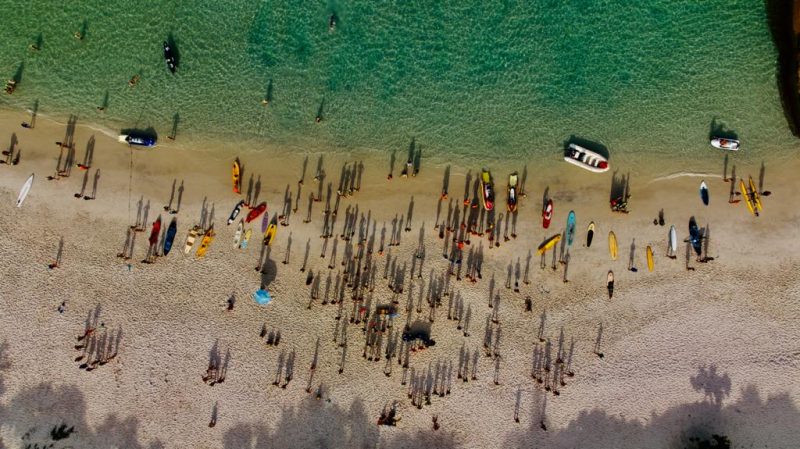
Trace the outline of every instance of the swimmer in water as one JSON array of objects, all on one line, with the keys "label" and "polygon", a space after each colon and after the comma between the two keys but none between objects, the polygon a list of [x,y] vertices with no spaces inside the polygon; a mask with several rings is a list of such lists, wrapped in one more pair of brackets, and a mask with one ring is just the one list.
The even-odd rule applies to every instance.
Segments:
[{"label": "swimmer in water", "polygon": [[331,32],[335,30],[338,19],[335,13],[332,13],[329,19],[329,31],[331,31]]},{"label": "swimmer in water", "polygon": [[73,36],[78,40],[83,40],[83,36],[81,32],[79,31],[77,31],[73,33]]},{"label": "swimmer in water", "polygon": [[136,86],[140,78],[139,75],[134,75],[129,81],[129,86],[132,87]]}]

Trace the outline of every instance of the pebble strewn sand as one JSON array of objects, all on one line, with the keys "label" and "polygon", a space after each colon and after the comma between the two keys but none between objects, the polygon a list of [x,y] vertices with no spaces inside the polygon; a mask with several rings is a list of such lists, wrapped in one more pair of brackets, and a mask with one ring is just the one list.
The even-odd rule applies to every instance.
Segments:
[{"label": "pebble strewn sand", "polygon": [[[797,212],[793,194],[797,162],[767,168],[766,187],[773,192],[761,218],[750,217],[743,205],[727,205],[729,184],[713,177],[721,167],[701,167],[711,190],[711,206],[704,207],[697,196],[698,177],[681,177],[650,182],[656,175],[634,173],[629,215],[614,215],[606,208],[611,174],[597,176],[560,163],[541,173],[530,160],[526,199],[521,200],[516,239],[490,250],[485,238],[481,281],[449,281],[471,312],[468,338],[447,317],[447,297],[437,311],[431,333],[437,345],[409,356],[415,374],[453,364],[451,392],[418,410],[408,398],[402,366],[393,359],[391,376],[384,375],[385,361],[365,360],[363,325],[349,325],[345,372],[339,374],[342,349],[333,342],[338,305],[322,305],[319,299],[308,309],[310,287],[301,268],[306,242],[310,240],[309,270],[322,276],[320,291],[343,267],[328,270],[329,258],[320,258],[323,203],[315,203],[311,224],[303,224],[318,155],[310,155],[299,207],[279,233],[270,253],[272,304],[258,307],[249,296],[263,281],[254,269],[260,247],[255,236],[246,252],[232,248],[233,227],[224,223],[237,198],[230,190],[229,167],[235,155],[188,151],[165,141],[156,151],[135,151],[133,184],[129,184],[130,151],[101,133],[79,126],[76,135],[79,162],[89,135],[97,137],[93,167],[101,170],[97,201],[75,200],[84,173],[75,168],[68,179],[46,181],[54,169],[64,126],[41,119],[34,130],[20,129],[21,115],[5,112],[0,119],[3,135],[18,134],[23,160],[18,166],[0,165],[0,274],[0,448],[52,443],[51,430],[62,423],[76,431],[53,447],[183,448],[318,447],[509,447],[601,448],[684,447],[693,436],[728,435],[736,447],[791,448],[797,444],[800,349]],[[335,189],[342,163],[363,159],[366,167],[361,191],[341,202],[335,233],[340,233],[346,207],[358,205],[381,225],[395,217],[406,213],[412,195],[415,202],[411,229],[390,255],[410,270],[423,222],[425,254],[422,279],[407,277],[394,330],[402,329],[409,292],[414,302],[447,267],[434,223],[444,167],[424,165],[418,178],[400,179],[401,155],[392,182],[386,182],[387,156],[368,155],[326,156],[324,166]],[[563,267],[540,269],[537,255],[531,259],[530,282],[518,294],[505,287],[509,263],[524,265],[528,252],[563,227],[570,208],[579,220],[566,284],[562,282]],[[282,162],[242,151],[245,187],[251,173],[263,176],[261,198],[268,200],[270,213],[279,212],[286,185],[295,197],[303,155]],[[173,178],[186,180],[175,250],[152,265],[141,264],[151,221],[164,210]],[[91,372],[79,369],[74,347],[88,317],[99,308],[99,320],[120,339],[118,356]],[[696,271],[686,271],[682,244],[676,261],[664,257],[668,226],[674,224],[683,240],[690,215],[711,226],[710,263],[691,262]],[[543,314],[553,360],[560,344],[574,372],[556,396],[531,378],[534,350],[545,351],[538,339]],[[218,236],[203,261],[180,253],[188,227],[198,221],[204,196],[213,207]],[[140,196],[152,204],[146,232],[138,234],[131,269],[118,257]],[[499,300],[499,359],[486,356],[483,345],[492,277]],[[229,350],[226,381],[212,387],[201,381],[215,343],[224,359]],[[456,377],[461,348],[479,352],[477,379],[465,383]],[[285,389],[272,385],[281,354],[295,352],[294,377]],[[382,275],[388,254],[372,256],[377,268],[372,306],[393,298]],[[539,211],[545,186],[556,203],[552,228],[541,230]],[[449,196],[461,202],[466,169],[453,163]],[[398,427],[375,425],[383,407],[398,400]],[[13,207],[18,190],[31,171],[37,174],[33,189],[22,208]],[[279,346],[269,346],[258,336],[262,326],[282,331]],[[609,260],[606,235],[614,230],[620,243],[618,261]],[[609,268],[617,274],[614,298],[608,301],[604,279]],[[585,228],[591,219],[598,225],[592,248],[585,248]],[[48,271],[62,236],[65,243],[61,267]],[[644,253],[647,244],[655,249],[655,272],[647,272]],[[629,247],[635,237],[637,274],[627,271]],[[507,169],[491,162],[498,186],[504,187]],[[651,221],[664,207],[667,226],[654,226]],[[316,341],[320,357],[307,393]],[[219,407],[216,427],[208,427],[215,402]],[[737,167],[737,173],[758,175],[758,167]],[[600,324],[602,359],[594,354]],[[237,298],[233,312],[224,309],[231,294]],[[289,264],[283,264],[289,236],[292,240]],[[525,313],[524,297],[531,296],[534,310]],[[344,244],[339,242],[337,262],[343,260]],[[437,415],[440,429],[432,430],[432,417]],[[65,299],[66,313],[56,310]]]}]

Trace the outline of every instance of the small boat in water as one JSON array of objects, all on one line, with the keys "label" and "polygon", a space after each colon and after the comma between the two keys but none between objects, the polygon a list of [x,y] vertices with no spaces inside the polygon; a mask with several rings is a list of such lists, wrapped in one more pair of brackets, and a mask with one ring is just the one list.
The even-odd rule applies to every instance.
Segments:
[{"label": "small boat in water", "polygon": [[508,188],[507,201],[507,210],[512,213],[517,210],[517,196],[518,176],[516,171],[509,176]]},{"label": "small boat in water", "polygon": [[32,186],[34,178],[34,174],[31,174],[23,185],[20,192],[16,203],[16,207],[21,207],[29,192]]},{"label": "small boat in water", "polygon": [[171,46],[164,40],[163,46],[164,54],[164,58],[168,68],[174,74],[177,68],[176,62],[176,58],[175,53]]},{"label": "small boat in water", "polygon": [[145,135],[137,135],[132,134],[128,135],[118,135],[118,141],[122,143],[126,143],[132,146],[155,147],[157,142],[157,138],[153,136]]},{"label": "small boat in water", "polygon": [[543,223],[543,228],[546,229],[549,227],[552,218],[553,210],[553,203],[552,199],[548,199],[545,207],[542,211]]},{"label": "small boat in water", "polygon": [[606,158],[595,152],[570,142],[563,160],[595,173],[601,173],[609,170],[609,164]]},{"label": "small boat in water", "polygon": [[494,192],[492,179],[491,175],[489,171],[484,169],[481,174],[480,180],[481,200],[482,205],[485,210],[489,211],[493,210],[494,206]]},{"label": "small boat in water", "polygon": [[718,149],[726,150],[731,151],[738,151],[740,144],[739,140],[720,137],[714,137],[710,140],[710,144],[714,147]]}]

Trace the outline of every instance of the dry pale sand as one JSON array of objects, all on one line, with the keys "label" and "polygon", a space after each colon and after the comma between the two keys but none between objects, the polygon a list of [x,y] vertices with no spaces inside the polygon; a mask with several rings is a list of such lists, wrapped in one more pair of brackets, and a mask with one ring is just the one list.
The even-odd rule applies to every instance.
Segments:
[{"label": "dry pale sand", "polygon": [[[410,354],[410,366],[417,375],[452,366],[452,385],[447,396],[434,395],[421,409],[411,405],[403,368],[393,359],[391,376],[384,375],[385,359],[369,361],[362,357],[365,339],[360,325],[349,325],[344,372],[339,374],[342,349],[333,342],[338,306],[314,302],[309,310],[310,291],[300,270],[306,245],[310,241],[309,269],[322,277],[320,289],[343,268],[329,269],[321,254],[322,203],[315,204],[311,223],[303,224],[318,153],[310,153],[298,212],[280,229],[268,265],[273,303],[260,307],[249,297],[263,280],[254,269],[260,249],[256,238],[245,251],[232,248],[233,227],[224,223],[238,196],[231,192],[229,168],[235,154],[213,148],[187,149],[166,141],[156,151],[133,151],[133,175],[130,179],[131,151],[100,131],[79,125],[76,135],[78,161],[91,134],[97,137],[93,167],[101,170],[97,201],[76,200],[84,172],[74,169],[70,178],[47,182],[54,170],[64,125],[40,118],[35,130],[20,129],[21,113],[0,114],[4,139],[17,134],[23,162],[16,166],[0,165],[0,269],[0,447],[19,448],[53,443],[51,431],[57,425],[74,426],[74,433],[54,443],[57,448],[446,447],[659,448],[688,447],[691,437],[726,434],[737,447],[793,448],[799,444],[800,293],[796,161],[767,164],[765,214],[753,219],[742,204],[731,206],[719,166],[697,167],[711,186],[711,205],[705,208],[696,194],[700,178],[687,176],[656,180],[670,171],[658,166],[652,173],[633,173],[630,215],[611,214],[607,205],[611,174],[595,175],[554,160],[541,169],[528,160],[527,198],[521,200],[517,239],[490,250],[486,238],[473,237],[471,246],[485,247],[481,281],[449,281],[471,312],[468,338],[447,317],[448,297],[437,311],[431,332],[436,346]],[[415,201],[411,229],[390,255],[411,270],[421,227],[426,251],[422,278],[407,276],[394,331],[402,329],[409,292],[413,301],[448,269],[433,222],[445,165],[424,160],[419,177],[400,179],[401,155],[392,182],[386,180],[388,157],[367,153],[325,156],[324,167],[335,184],[342,164],[363,159],[366,168],[361,191],[342,201],[335,233],[340,232],[346,208],[356,206],[377,221],[378,241],[382,224],[406,213],[412,195]],[[152,265],[143,264],[147,233],[138,233],[131,269],[118,257],[140,196],[151,203],[148,226],[167,203],[173,178],[186,181],[175,251]],[[569,209],[577,211],[578,229],[569,267],[569,283],[562,282],[564,267],[541,269],[536,255],[531,259],[530,282],[517,293],[505,287],[509,263],[525,265],[527,255],[541,240],[563,228]],[[279,211],[286,186],[295,197],[304,154],[274,158],[242,149],[246,180],[258,174],[271,213]],[[74,347],[89,315],[99,310],[99,321],[119,339],[118,357],[92,371],[80,370]],[[675,224],[683,240],[690,215],[711,226],[710,263],[691,262],[694,271],[685,270],[683,245],[676,261],[665,257],[668,225]],[[213,205],[218,236],[203,261],[180,252],[188,228],[198,221],[205,197]],[[556,395],[531,378],[533,356],[549,347],[553,364],[560,346],[574,373]],[[483,347],[492,279],[499,299],[499,358],[486,356]],[[214,345],[228,360],[226,382],[211,387],[201,380]],[[464,382],[456,376],[461,348],[478,352],[477,379]],[[388,255],[372,255],[377,271],[372,307],[393,298],[382,275]],[[281,355],[295,352],[293,379],[285,389],[272,385]],[[552,229],[540,228],[541,195],[547,186],[556,204]],[[466,168],[453,161],[450,194],[458,202],[462,197]],[[375,425],[382,409],[397,400],[400,419],[396,427]],[[23,208],[13,207],[20,186],[32,171],[37,177]],[[262,325],[281,331],[280,346],[268,346],[259,335]],[[609,258],[606,236],[612,228],[621,243],[618,261]],[[487,161],[501,186],[511,166],[508,161]],[[616,272],[615,298],[608,300],[605,279],[609,268]],[[594,245],[585,248],[585,229],[591,219],[598,225]],[[629,246],[635,237],[637,274],[627,271]],[[65,243],[61,267],[49,271],[61,237]],[[655,272],[645,269],[644,247],[655,249]],[[653,226],[652,219],[664,207],[667,226]],[[737,166],[737,173],[758,175],[759,166]],[[317,340],[320,358],[313,376],[310,368]],[[214,404],[218,404],[218,424],[208,427]],[[237,297],[234,311],[224,310],[230,295]],[[600,326],[602,358],[594,354]],[[533,298],[533,312],[525,312],[524,297]],[[282,264],[291,237],[290,263]],[[432,416],[438,416],[439,430],[432,430]],[[337,262],[343,259],[344,245],[340,241]],[[312,394],[322,385],[322,400]],[[353,309],[348,294],[344,310]],[[56,310],[65,299],[66,313]]]}]

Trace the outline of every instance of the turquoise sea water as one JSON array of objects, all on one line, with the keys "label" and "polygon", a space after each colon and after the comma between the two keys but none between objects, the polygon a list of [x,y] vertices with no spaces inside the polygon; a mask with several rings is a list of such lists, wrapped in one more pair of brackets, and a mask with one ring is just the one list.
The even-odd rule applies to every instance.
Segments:
[{"label": "turquoise sea water", "polygon": [[[4,2],[4,11],[15,11],[0,30],[0,77],[9,78],[23,65],[18,92],[1,96],[0,105],[29,109],[38,98],[41,113],[60,116],[75,112],[82,122],[95,122],[117,129],[130,126],[154,126],[162,138],[169,134],[175,113],[180,114],[179,140],[192,143],[208,138],[232,140],[253,148],[276,145],[291,149],[405,151],[413,136],[426,154],[453,154],[469,159],[559,157],[562,142],[573,134],[605,143],[615,158],[637,159],[649,155],[711,155],[707,142],[710,121],[716,117],[738,133],[749,156],[759,158],[795,144],[784,119],[776,85],[776,54],[766,22],[765,6],[760,0],[540,0],[524,2],[453,1],[425,2],[362,0],[312,3],[300,1],[147,1],[113,0]],[[161,44],[172,32],[181,56],[177,75],[170,74],[163,61]],[[126,83],[136,72],[142,76],[138,86],[130,89]],[[27,48],[41,34],[42,49],[35,53]],[[339,18],[335,31],[329,31],[328,18],[334,12]],[[268,107],[261,106],[271,80],[272,102]],[[96,111],[108,91],[107,112]],[[86,27],[84,40],[76,40],[72,33]],[[321,104],[323,122],[313,122]]]}]

